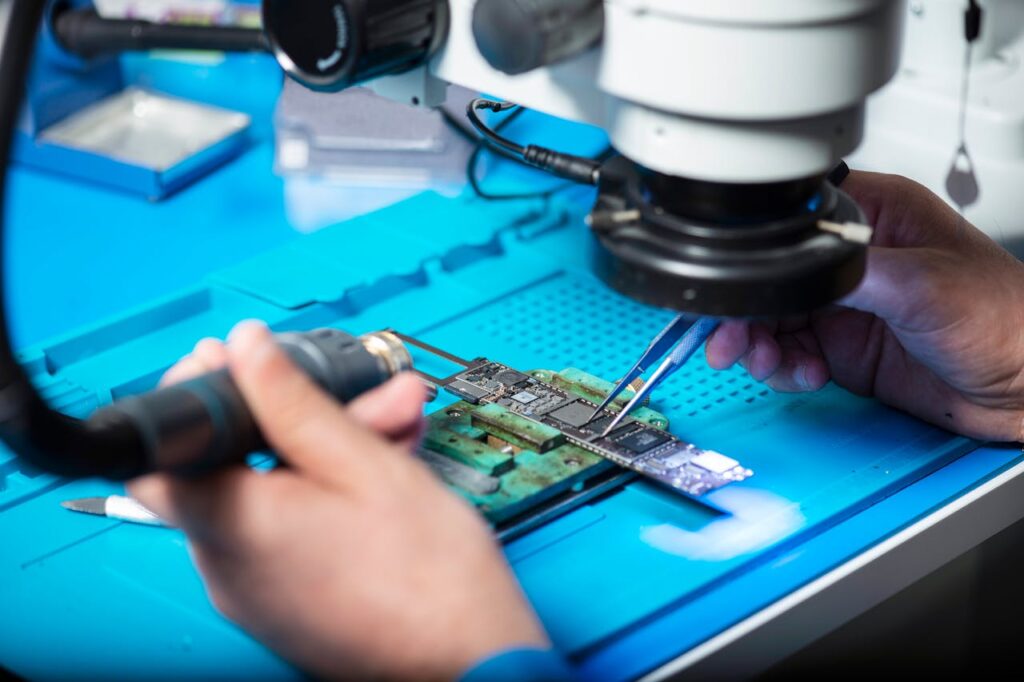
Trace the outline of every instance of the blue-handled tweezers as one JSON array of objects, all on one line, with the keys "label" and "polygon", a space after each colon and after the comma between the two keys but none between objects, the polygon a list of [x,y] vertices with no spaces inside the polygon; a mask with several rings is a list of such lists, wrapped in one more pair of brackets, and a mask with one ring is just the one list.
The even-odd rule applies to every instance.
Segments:
[{"label": "blue-handled tweezers", "polygon": [[683,314],[676,317],[653,339],[639,359],[624,377],[620,380],[593,414],[591,420],[614,401],[630,383],[643,374],[658,359],[668,354],[643,387],[639,389],[628,403],[616,416],[603,432],[602,437],[607,435],[616,428],[627,415],[639,404],[661,383],[686,363],[719,325],[719,320],[706,317],[695,317]]}]

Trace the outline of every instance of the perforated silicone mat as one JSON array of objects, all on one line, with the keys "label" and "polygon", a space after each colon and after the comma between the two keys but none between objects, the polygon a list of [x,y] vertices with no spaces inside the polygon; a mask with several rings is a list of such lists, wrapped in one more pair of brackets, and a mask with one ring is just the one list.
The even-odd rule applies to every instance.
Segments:
[{"label": "perforated silicone mat", "polygon": [[[623,359],[635,358],[645,348],[653,333],[673,318],[674,313],[639,305],[617,294],[589,277],[567,275],[544,282],[498,302],[470,318],[472,330],[466,335],[487,348],[499,344],[517,347],[534,356],[547,359],[556,368],[574,366],[598,376],[616,380],[630,366]],[[739,402],[748,404],[769,396],[769,390],[754,381],[739,368],[716,373],[698,358],[665,383],[657,395],[659,409],[693,418],[729,403]]]},{"label": "perforated silicone mat", "polygon": [[[393,326],[464,356],[484,355],[524,370],[574,366],[609,379],[618,378],[671,313],[641,306],[606,289],[587,270],[588,233],[581,220],[589,198],[492,204],[422,195],[395,207],[330,228],[212,277],[207,284],[112,321],[26,350],[24,358],[35,380],[69,410],[82,413],[115,396],[146,388],[202,335],[223,335],[239,319],[258,316],[282,330],[334,325],[356,333]],[[655,393],[652,405],[667,415],[679,436],[734,457],[755,471],[753,479],[717,490],[701,505],[640,481],[543,527],[507,547],[508,556],[558,647],[582,659],[661,613],[719,589],[972,448],[972,444],[831,386],[815,395],[779,396],[752,381],[739,369],[713,373],[699,358]],[[7,455],[0,457],[0,534],[6,545],[0,560],[0,598],[10,616],[0,620],[0,657],[20,673],[130,675],[144,669],[164,676],[293,674],[286,666],[217,616],[205,599],[179,533],[74,516],[59,508],[61,499],[117,489],[99,482],[68,483],[25,470]],[[763,605],[766,595],[744,593],[732,599],[724,622],[733,622]],[[68,643],[60,662],[49,660],[41,649],[54,640]],[[116,641],[120,655],[99,662],[93,651]],[[690,643],[712,636],[720,624],[687,631]],[[651,652],[653,663],[679,650]]]}]

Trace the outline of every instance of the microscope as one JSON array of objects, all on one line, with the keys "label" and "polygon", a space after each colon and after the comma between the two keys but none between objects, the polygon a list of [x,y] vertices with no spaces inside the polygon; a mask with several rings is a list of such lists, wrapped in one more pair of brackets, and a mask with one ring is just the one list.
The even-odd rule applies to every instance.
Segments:
[{"label": "microscope", "polygon": [[[865,269],[866,244],[841,227],[864,222],[860,209],[829,178],[830,170],[862,140],[866,98],[894,76],[899,58],[905,4],[898,0],[465,0],[263,0],[263,29],[269,46],[288,75],[310,88],[332,92],[362,83],[409,105],[439,106],[448,82],[495,95],[518,105],[604,128],[618,155],[598,163],[530,145],[510,145],[529,163],[598,187],[591,218],[595,270],[613,288],[640,301],[693,314],[721,317],[771,317],[808,311],[836,300],[856,288]],[[239,459],[239,453],[260,441],[230,378],[221,374],[174,389],[175,397],[160,391],[116,402],[81,422],[52,411],[26,378],[0,323],[0,399],[4,442],[40,468],[66,475],[126,478],[150,471],[201,472]],[[338,398],[347,398],[390,377],[401,348],[376,356],[364,340],[311,333],[311,337],[286,339],[299,363],[322,371],[323,384],[350,365],[367,368],[356,389],[340,379]],[[35,31],[43,16],[44,0],[19,0],[10,4],[0,64],[0,158],[7,159]],[[477,105],[506,111],[512,104],[477,99]]]},{"label": "microscope", "polygon": [[612,288],[643,302],[696,314],[735,317],[777,316],[807,311],[836,300],[856,287],[864,271],[866,245],[822,229],[820,225],[864,222],[856,203],[826,179],[829,171],[862,141],[866,98],[895,75],[900,54],[905,3],[886,0],[766,0],[724,3],[702,0],[322,0],[300,3],[264,0],[263,26],[278,61],[290,76],[314,90],[337,90],[367,82],[380,93],[411,104],[438,105],[447,82],[493,94],[528,108],[604,128],[618,155],[602,164],[594,178],[599,191],[591,217],[595,269]]}]

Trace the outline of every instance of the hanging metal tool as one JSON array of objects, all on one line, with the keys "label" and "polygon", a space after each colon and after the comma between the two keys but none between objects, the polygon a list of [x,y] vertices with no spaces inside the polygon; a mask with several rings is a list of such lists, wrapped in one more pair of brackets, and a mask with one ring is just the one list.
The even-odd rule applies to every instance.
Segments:
[{"label": "hanging metal tool", "polygon": [[966,141],[966,126],[973,47],[980,34],[983,12],[976,0],[968,0],[968,6],[965,11],[964,22],[966,44],[959,105],[958,138],[959,142],[955,152],[952,164],[946,178],[946,191],[962,213],[968,207],[976,203],[980,196],[980,188],[972,159],[968,151]]}]

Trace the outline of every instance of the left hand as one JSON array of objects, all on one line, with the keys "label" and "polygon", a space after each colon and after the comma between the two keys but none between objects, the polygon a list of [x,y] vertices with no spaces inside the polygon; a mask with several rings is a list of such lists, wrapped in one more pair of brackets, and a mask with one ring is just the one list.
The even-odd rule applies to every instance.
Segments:
[{"label": "left hand", "polygon": [[1024,441],[1024,265],[922,185],[898,176],[853,171],[842,186],[865,210],[868,223],[875,227],[865,276],[859,287],[836,304],[811,313],[773,321],[725,321],[705,346],[709,366],[720,370],[740,361],[753,378],[780,392],[815,391],[831,380],[851,392],[871,397],[936,425],[970,437],[999,441]]},{"label": "left hand", "polygon": [[229,346],[206,340],[165,378],[173,382],[227,364],[269,443],[291,466],[261,473],[239,466],[196,481],[155,474],[132,483],[131,492],[146,506],[187,533],[193,555],[215,607],[294,664],[319,677],[455,679],[476,662],[506,648],[550,646],[545,633],[524,598],[491,533],[475,510],[454,495],[409,451],[419,438],[424,389],[415,376],[399,376],[343,407],[321,391],[287,357],[264,327],[249,325],[233,334]]}]

